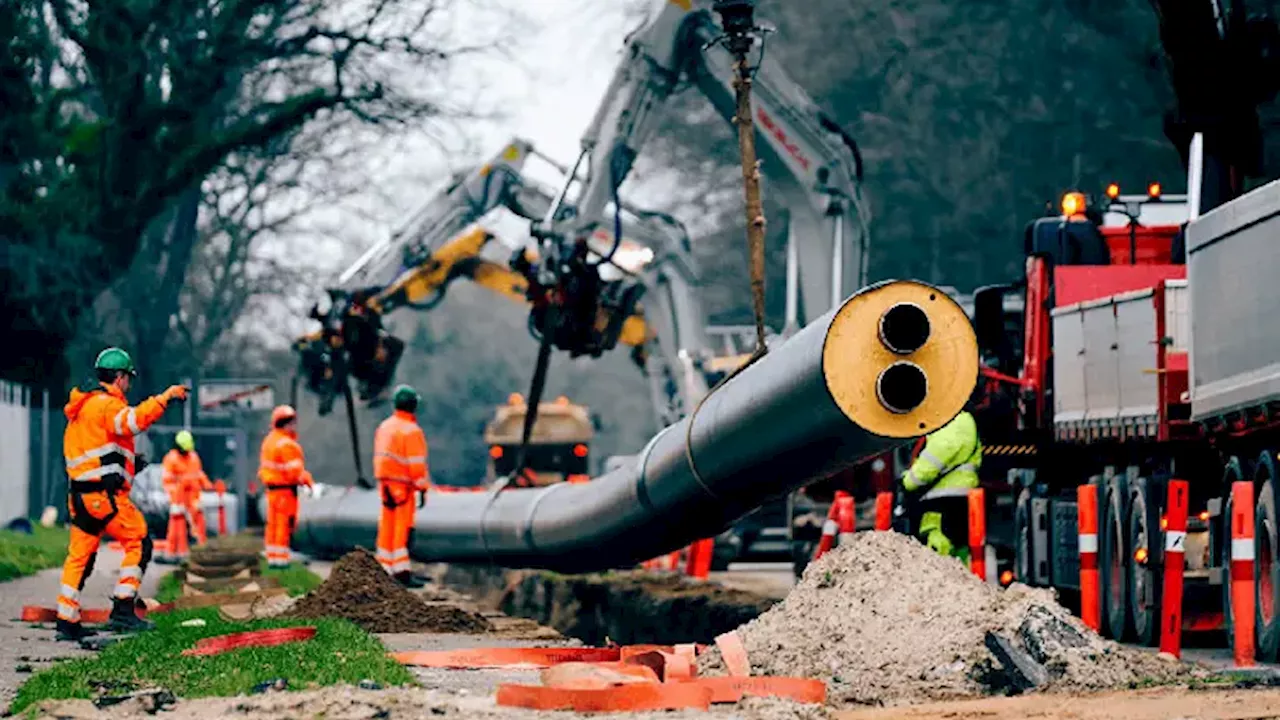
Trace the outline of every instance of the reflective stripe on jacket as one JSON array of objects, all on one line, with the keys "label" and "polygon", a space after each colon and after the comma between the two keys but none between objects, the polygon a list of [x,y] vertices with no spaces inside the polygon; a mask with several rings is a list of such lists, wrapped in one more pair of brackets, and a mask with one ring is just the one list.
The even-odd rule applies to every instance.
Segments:
[{"label": "reflective stripe on jacket", "polygon": [[92,486],[87,484],[107,483],[126,493],[130,490],[135,470],[135,436],[143,432],[163,415],[166,405],[161,396],[152,396],[133,408],[129,406],[122,392],[114,386],[100,383],[98,387],[86,390],[72,389],[64,411],[68,421],[64,436],[64,458],[73,489]]},{"label": "reflective stripe on jacket", "polygon": [[310,473],[306,471],[303,451],[294,434],[278,428],[272,430],[264,439],[261,447],[260,458],[259,478],[267,487],[288,487],[313,484]]},{"label": "reflective stripe on jacket", "polygon": [[979,485],[977,471],[981,464],[982,448],[977,431],[976,422],[970,412],[962,412],[949,423],[928,436],[924,447],[902,479],[903,487],[910,492],[932,485],[935,490],[958,488],[973,488]]},{"label": "reflective stripe on jacket", "polygon": [[393,415],[382,422],[377,429],[374,442],[374,475],[379,481],[408,483],[420,490],[426,490],[429,486],[428,461],[428,450],[425,435],[411,413],[397,410]]}]

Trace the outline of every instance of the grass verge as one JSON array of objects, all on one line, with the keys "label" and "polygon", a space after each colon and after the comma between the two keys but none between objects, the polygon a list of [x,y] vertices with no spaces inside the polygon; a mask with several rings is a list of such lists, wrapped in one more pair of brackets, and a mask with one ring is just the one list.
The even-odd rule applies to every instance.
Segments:
[{"label": "grass verge", "polygon": [[[290,596],[301,596],[316,588],[323,582],[322,578],[300,564],[294,564],[286,568],[268,568],[262,558],[260,566],[263,576],[277,578],[282,586],[286,588]],[[158,584],[156,596],[157,601],[164,603],[175,601],[180,595],[182,583],[175,572],[162,578]]]},{"label": "grass verge", "polygon": [[[34,675],[22,686],[8,711],[17,714],[45,700],[95,697],[95,687],[109,686],[111,695],[147,687],[163,687],[182,697],[230,696],[249,692],[255,685],[279,678],[288,679],[289,689],[298,690],[346,683],[353,685],[366,678],[387,686],[414,684],[413,676],[401,665],[390,658],[381,642],[351,623],[340,619],[302,620],[267,620],[236,624],[222,620],[215,609],[206,608],[151,616],[157,628],[106,648],[96,656],[63,662]],[[311,625],[318,630],[313,640],[266,648],[247,648],[207,657],[184,657],[180,653],[203,638],[242,631]],[[180,622],[195,618],[204,619],[204,627],[181,627]]]},{"label": "grass verge", "polygon": [[63,527],[47,528],[36,524],[31,535],[0,529],[0,582],[34,574],[41,570],[61,565],[65,557],[69,541],[69,530]]}]

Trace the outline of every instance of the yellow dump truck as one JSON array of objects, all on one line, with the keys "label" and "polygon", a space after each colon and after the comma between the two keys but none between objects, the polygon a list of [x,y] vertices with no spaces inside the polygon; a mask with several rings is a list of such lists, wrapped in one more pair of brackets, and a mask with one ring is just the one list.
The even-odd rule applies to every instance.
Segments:
[{"label": "yellow dump truck", "polygon": [[[589,449],[597,426],[587,407],[571,403],[567,397],[562,396],[551,402],[540,403],[530,439],[523,476],[515,481],[517,486],[543,486],[561,482],[584,482],[590,479]],[[484,429],[484,440],[488,447],[487,484],[512,472],[518,454],[528,407],[522,394],[513,393],[506,404],[497,407],[493,418]]]}]

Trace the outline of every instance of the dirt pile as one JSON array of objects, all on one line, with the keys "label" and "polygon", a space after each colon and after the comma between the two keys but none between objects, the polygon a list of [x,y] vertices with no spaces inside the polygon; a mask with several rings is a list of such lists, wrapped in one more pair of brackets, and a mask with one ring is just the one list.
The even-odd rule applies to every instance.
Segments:
[{"label": "dirt pile", "polygon": [[[828,680],[831,703],[895,704],[1003,693],[1032,686],[1047,690],[1077,691],[1128,687],[1134,683],[1171,681],[1187,671],[1183,666],[1101,639],[1056,602],[1050,592],[1016,584],[1005,590],[979,581],[954,559],[941,557],[914,540],[900,534],[866,532],[811,565],[786,599],[739,629],[755,674],[812,676]],[[725,674],[714,649],[699,660],[703,674]]]},{"label": "dirt pile", "polygon": [[494,628],[489,621],[480,615],[447,605],[429,605],[418,596],[404,588],[386,573],[373,555],[366,550],[357,549],[338,560],[324,583],[298,601],[285,616],[293,618],[338,617],[348,619],[369,632],[380,633],[411,632],[477,633],[489,632]]}]

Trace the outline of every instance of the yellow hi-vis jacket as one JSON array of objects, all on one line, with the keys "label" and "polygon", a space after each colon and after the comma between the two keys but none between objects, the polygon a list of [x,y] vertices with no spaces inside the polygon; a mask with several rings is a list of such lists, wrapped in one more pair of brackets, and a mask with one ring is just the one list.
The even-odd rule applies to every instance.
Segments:
[{"label": "yellow hi-vis jacket", "polygon": [[951,421],[927,437],[925,446],[901,480],[905,489],[912,492],[924,487],[933,486],[932,491],[975,488],[980,484],[977,473],[981,463],[982,449],[974,417],[968,411],[962,411]]}]

